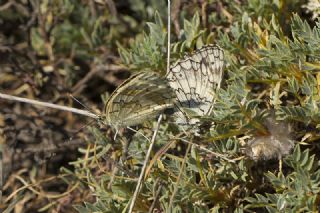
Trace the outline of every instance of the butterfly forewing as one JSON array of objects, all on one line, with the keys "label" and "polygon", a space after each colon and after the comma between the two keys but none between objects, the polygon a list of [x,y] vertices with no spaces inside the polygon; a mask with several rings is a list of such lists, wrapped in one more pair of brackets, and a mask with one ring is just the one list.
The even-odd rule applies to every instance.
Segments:
[{"label": "butterfly forewing", "polygon": [[178,111],[176,114],[183,119],[177,122],[184,122],[188,123],[188,111],[192,111],[192,114],[196,116],[203,116],[211,113],[215,97],[215,90],[220,87],[223,75],[224,57],[223,50],[217,46],[213,45],[208,45],[196,51],[191,55],[184,57],[184,59],[178,61],[171,67],[169,72],[166,77],[169,81],[169,85],[174,89],[177,97],[177,103]]},{"label": "butterfly forewing", "polygon": [[120,127],[136,125],[146,120],[154,117],[167,108],[173,107],[176,99],[174,92],[168,84],[166,79],[153,72],[141,72],[131,77],[118,87],[113,93],[106,104],[104,112],[107,122],[113,126]]}]

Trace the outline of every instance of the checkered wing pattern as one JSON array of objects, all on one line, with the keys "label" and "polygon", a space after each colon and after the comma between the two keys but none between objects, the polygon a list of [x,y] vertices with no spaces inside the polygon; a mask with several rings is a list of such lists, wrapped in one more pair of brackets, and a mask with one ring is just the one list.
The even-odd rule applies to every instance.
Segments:
[{"label": "checkered wing pattern", "polygon": [[193,54],[186,56],[172,65],[169,72],[166,77],[169,82],[169,84],[175,91],[177,99],[177,110],[176,114],[178,118],[176,123],[185,123],[189,124],[192,123],[190,120],[192,116],[202,116],[209,115],[212,111],[215,98],[215,92],[220,86],[223,77],[224,57],[223,51],[220,47],[213,45],[208,45],[196,50]]}]

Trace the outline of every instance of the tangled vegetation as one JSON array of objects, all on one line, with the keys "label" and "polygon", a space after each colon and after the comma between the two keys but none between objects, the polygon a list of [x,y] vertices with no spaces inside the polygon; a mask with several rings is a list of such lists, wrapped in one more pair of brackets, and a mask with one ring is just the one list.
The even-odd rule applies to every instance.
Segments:
[{"label": "tangled vegetation", "polygon": [[[226,67],[223,85],[217,95],[212,116],[200,118],[202,124],[199,135],[191,131],[181,131],[168,114],[162,121],[141,189],[134,208],[135,212],[314,212],[320,211],[320,148],[319,144],[320,112],[320,22],[316,19],[319,8],[312,8],[311,1],[252,0],[240,1],[223,0],[193,1],[172,0],[171,63],[206,44],[216,43],[224,50]],[[155,0],[82,1],[70,0],[40,1],[7,1],[0,5],[0,92],[81,108],[69,97],[70,93],[90,108],[100,112],[110,93],[132,72],[149,70],[163,74],[166,70],[167,38],[167,2]],[[42,109],[28,105],[0,100],[2,105],[0,117],[0,142],[2,146],[4,171],[3,197],[0,207],[4,212],[127,212],[149,144],[145,137],[151,138],[156,121],[150,120],[137,127],[138,134],[128,130],[122,130],[114,141],[112,128],[91,123],[85,130],[77,131],[88,121],[76,115],[51,109]]]}]

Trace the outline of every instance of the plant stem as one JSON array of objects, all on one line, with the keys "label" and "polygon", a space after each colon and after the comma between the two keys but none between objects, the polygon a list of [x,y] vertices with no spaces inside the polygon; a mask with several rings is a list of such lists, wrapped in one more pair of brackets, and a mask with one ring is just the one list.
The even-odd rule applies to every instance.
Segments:
[{"label": "plant stem", "polygon": [[82,115],[96,119],[98,119],[98,115],[97,115],[86,110],[82,110],[75,108],[63,106],[46,102],[34,100],[26,98],[23,98],[6,94],[0,93],[0,98],[2,98],[8,100],[16,101],[30,104],[37,105],[45,107],[57,109],[74,113]]}]

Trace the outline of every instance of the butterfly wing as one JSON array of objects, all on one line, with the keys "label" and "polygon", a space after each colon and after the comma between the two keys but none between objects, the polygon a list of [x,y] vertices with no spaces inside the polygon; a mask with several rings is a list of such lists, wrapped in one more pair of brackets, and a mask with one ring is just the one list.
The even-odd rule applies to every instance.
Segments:
[{"label": "butterfly wing", "polygon": [[177,97],[177,103],[178,111],[176,114],[182,119],[177,123],[188,123],[190,113],[197,116],[203,116],[211,113],[215,96],[215,90],[219,88],[223,77],[224,55],[223,51],[220,47],[213,45],[208,45],[196,51],[189,56],[184,57],[184,59],[178,61],[171,67],[169,72],[166,77],[169,81],[169,85],[174,89]]},{"label": "butterfly wing", "polygon": [[128,79],[115,90],[110,97],[104,109],[105,117],[108,123],[116,127],[120,127],[136,125],[146,120],[154,117],[164,110],[174,106],[175,100],[175,93],[168,84],[165,78],[160,77],[159,75],[153,72],[141,72]]}]

